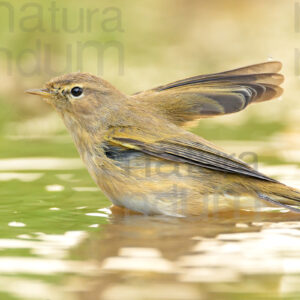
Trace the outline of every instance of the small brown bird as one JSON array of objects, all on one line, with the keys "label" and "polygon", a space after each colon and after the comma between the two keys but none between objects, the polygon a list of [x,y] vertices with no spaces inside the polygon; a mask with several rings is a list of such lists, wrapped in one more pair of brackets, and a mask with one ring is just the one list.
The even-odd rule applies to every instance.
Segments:
[{"label": "small brown bird", "polygon": [[215,74],[197,76],[181,80],[129,96],[124,95],[106,81],[96,76],[86,73],[71,73],[54,79],[47,83],[45,89],[27,90],[28,93],[42,96],[52,105],[62,118],[73,139],[81,157],[94,180],[114,205],[127,208],[147,214],[161,214],[177,216],[200,215],[207,212],[241,209],[257,210],[263,205],[280,205],[295,211],[300,211],[297,207],[300,203],[300,192],[264,175],[241,161],[232,157],[200,137],[183,129],[184,125],[204,117],[210,117],[238,112],[244,109],[250,104],[269,100],[281,96],[282,90],[279,86],[285,78],[279,73],[282,63],[273,61]]}]

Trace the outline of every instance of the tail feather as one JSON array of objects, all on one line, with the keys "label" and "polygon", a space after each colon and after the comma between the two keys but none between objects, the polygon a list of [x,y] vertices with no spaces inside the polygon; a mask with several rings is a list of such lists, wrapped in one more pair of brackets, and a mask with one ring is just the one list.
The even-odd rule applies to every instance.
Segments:
[{"label": "tail feather", "polygon": [[299,191],[295,189],[279,183],[272,183],[273,187],[271,192],[269,189],[268,191],[261,191],[257,193],[259,197],[260,198],[271,203],[288,209],[294,212],[300,213],[300,191]]}]

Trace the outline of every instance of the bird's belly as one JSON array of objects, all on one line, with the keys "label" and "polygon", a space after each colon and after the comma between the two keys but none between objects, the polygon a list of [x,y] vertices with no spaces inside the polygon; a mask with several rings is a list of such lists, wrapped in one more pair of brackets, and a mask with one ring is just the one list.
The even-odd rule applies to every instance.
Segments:
[{"label": "bird's belly", "polygon": [[[114,161],[115,172],[105,171],[98,178],[97,183],[103,191],[115,205],[121,206],[147,214],[163,214],[175,216],[198,215],[209,213],[215,211],[231,210],[237,207],[253,209],[257,204],[256,202],[257,198],[250,194],[242,185],[238,184],[233,175],[231,175],[187,164],[171,162],[144,155],[137,155],[135,156],[131,154],[131,159],[119,159]],[[238,198],[234,197],[238,194]]]}]

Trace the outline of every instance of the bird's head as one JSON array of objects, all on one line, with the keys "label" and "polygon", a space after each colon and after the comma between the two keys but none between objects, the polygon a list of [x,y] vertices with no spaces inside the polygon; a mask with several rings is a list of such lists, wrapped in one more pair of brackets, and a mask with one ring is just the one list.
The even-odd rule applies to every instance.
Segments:
[{"label": "bird's head", "polygon": [[26,93],[37,95],[42,97],[58,111],[62,114],[68,113],[78,117],[81,115],[90,116],[96,112],[99,113],[99,109],[104,107],[118,105],[125,96],[122,94],[110,84],[106,81],[96,76],[86,73],[79,73],[70,73],[53,79],[46,83],[45,88],[27,90]]}]

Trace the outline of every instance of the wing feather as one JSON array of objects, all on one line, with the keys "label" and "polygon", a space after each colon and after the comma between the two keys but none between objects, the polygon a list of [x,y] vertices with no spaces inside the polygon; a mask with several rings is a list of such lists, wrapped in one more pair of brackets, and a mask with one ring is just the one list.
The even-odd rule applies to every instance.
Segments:
[{"label": "wing feather", "polygon": [[257,103],[277,98],[282,94],[283,90],[279,85],[284,81],[283,75],[277,73],[281,68],[281,62],[268,62],[224,72],[213,74],[195,76],[157,87],[131,96],[155,108],[159,114],[163,115],[168,120],[180,126],[184,125],[188,122],[201,118],[227,114],[237,112],[242,110],[252,103]]},{"label": "wing feather", "polygon": [[152,156],[171,161],[186,163],[192,165],[196,165],[204,168],[216,170],[221,172],[242,175],[264,180],[276,182],[274,180],[262,174],[243,162],[217,149],[212,147],[207,143],[202,143],[202,139],[190,133],[173,137],[162,139],[157,139],[151,142],[147,142],[134,136],[134,132],[131,132],[130,136],[124,138],[123,134],[119,135],[115,129],[113,135],[107,138],[108,142],[116,145],[121,146],[125,149],[133,149]]}]

